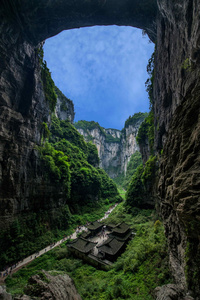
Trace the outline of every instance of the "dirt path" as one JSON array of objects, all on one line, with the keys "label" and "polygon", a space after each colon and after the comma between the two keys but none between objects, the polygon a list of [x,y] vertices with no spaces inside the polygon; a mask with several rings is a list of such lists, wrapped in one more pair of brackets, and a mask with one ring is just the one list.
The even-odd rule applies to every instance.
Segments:
[{"label": "dirt path", "polygon": [[[64,242],[68,239],[75,239],[77,238],[77,234],[82,232],[83,231],[87,231],[88,229],[84,226],[80,226],[78,227],[77,227],[73,234],[70,235],[55,243],[50,245],[39,251],[33,254],[18,262],[12,266],[3,271],[0,272],[0,284],[3,284],[8,275],[10,275],[16,272],[24,266],[26,265],[38,257],[58,246]],[[107,211],[104,215],[105,216],[98,221],[101,221],[107,218],[111,212],[115,209],[118,204],[115,204],[114,206]]]}]

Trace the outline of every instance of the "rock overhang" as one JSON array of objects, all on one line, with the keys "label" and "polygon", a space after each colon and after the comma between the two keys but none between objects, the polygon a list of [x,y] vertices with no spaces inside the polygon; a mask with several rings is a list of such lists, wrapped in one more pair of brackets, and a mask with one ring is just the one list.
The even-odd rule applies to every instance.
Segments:
[{"label": "rock overhang", "polygon": [[0,16],[5,20],[12,24],[20,31],[24,38],[33,44],[36,45],[48,38],[54,36],[64,30],[76,28],[93,26],[98,25],[107,25],[130,26],[142,29],[148,34],[151,40],[155,41],[156,35],[157,0],[75,0],[51,0],[47,1],[41,0],[30,1],[24,0],[17,1],[7,0],[2,0]]}]

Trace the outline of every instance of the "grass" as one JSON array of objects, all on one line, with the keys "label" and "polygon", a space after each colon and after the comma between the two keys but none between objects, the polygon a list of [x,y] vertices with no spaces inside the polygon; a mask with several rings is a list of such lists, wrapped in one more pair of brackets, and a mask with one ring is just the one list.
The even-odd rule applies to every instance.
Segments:
[{"label": "grass", "polygon": [[70,256],[65,245],[54,249],[34,261],[6,280],[8,291],[13,295],[21,293],[26,285],[29,277],[43,269],[51,272],[52,275],[63,274],[67,273],[74,281],[79,293],[84,300],[107,300],[111,299],[116,300],[124,299],[145,300],[149,300],[153,299],[153,289],[157,286],[171,282],[168,266],[167,247],[162,223],[158,220],[155,214],[152,210],[133,210],[132,215],[128,214],[125,209],[123,203],[120,203],[115,210],[111,213],[106,222],[118,223],[123,220],[128,223],[136,234],[135,238],[129,243],[125,252],[117,260],[110,271],[106,271],[98,270],[91,266],[84,263],[80,260]]},{"label": "grass", "polygon": [[125,191],[122,187],[118,187],[118,191],[121,197],[125,200],[125,199],[126,189]]}]

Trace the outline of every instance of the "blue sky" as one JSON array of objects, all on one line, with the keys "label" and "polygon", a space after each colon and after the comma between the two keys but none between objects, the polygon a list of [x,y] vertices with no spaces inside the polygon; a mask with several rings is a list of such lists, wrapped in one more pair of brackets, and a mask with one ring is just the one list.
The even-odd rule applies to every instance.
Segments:
[{"label": "blue sky", "polygon": [[122,129],[127,118],[137,112],[145,112],[149,110],[149,105],[148,96],[145,89],[145,82],[148,77],[146,70],[146,66],[154,48],[153,43],[149,43],[148,37],[143,37],[141,30],[129,27],[109,26],[97,26],[93,27],[69,30],[65,31],[54,37],[46,40],[44,47],[44,57],[51,72],[54,82],[63,93],[74,102],[75,108],[75,121],[82,120],[95,121],[105,128],[111,128]]}]

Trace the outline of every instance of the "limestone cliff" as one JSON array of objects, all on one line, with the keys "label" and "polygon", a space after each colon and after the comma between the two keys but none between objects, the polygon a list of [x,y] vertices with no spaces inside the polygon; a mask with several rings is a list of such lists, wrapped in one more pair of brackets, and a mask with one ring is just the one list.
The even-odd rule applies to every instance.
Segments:
[{"label": "limestone cliff", "polygon": [[162,0],[158,1],[159,7],[159,14],[157,20],[158,31],[157,36],[156,65],[156,74],[154,90],[155,103],[154,104],[156,127],[157,129],[155,146],[159,152],[161,149],[160,170],[158,187],[159,191],[161,210],[165,225],[166,233],[168,240],[170,258],[170,262],[176,282],[181,285],[183,290],[187,287],[194,292],[195,299],[199,299],[200,295],[200,271],[199,267],[200,257],[200,242],[199,231],[200,217],[199,212],[200,190],[199,191],[200,183],[199,169],[200,155],[199,137],[200,129],[200,83],[199,79],[200,73],[200,2],[195,0],[179,1],[166,1]]},{"label": "limestone cliff", "polygon": [[82,299],[78,293],[74,284],[73,280],[67,275],[62,275],[56,274],[56,271],[52,271],[54,275],[52,277],[51,272],[42,271],[40,274],[32,276],[29,280],[28,284],[25,291],[26,295],[14,297],[7,293],[6,292],[5,288],[0,286],[0,299],[5,300],[25,300],[38,299],[45,300],[49,299],[60,300],[80,300]]},{"label": "limestone cliff", "polygon": [[126,122],[123,130],[110,129],[106,129],[102,127],[96,122],[92,121],[93,122],[81,121],[75,123],[75,126],[79,132],[83,135],[86,141],[91,141],[96,145],[100,159],[100,167],[104,169],[108,173],[111,178],[115,178],[121,174],[126,174],[128,162],[129,162],[131,157],[135,152],[139,150],[139,147],[136,141],[137,132],[146,115],[147,114],[142,113],[138,113],[129,118]]},{"label": "limestone cliff", "polygon": [[55,91],[57,95],[56,112],[57,117],[61,120],[69,120],[72,124],[74,121],[75,114],[74,110],[74,106],[73,101],[72,101],[65,96],[57,87],[55,87]]}]

